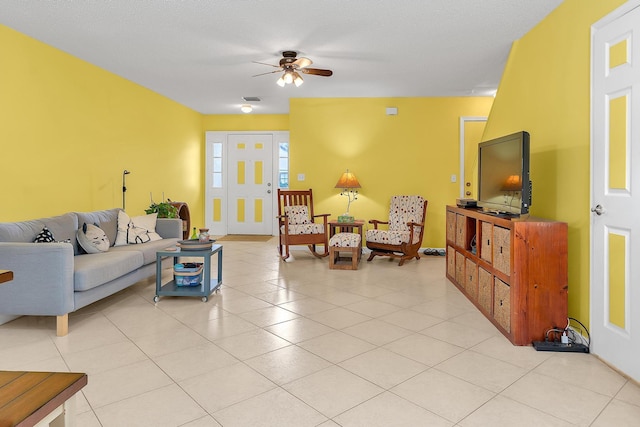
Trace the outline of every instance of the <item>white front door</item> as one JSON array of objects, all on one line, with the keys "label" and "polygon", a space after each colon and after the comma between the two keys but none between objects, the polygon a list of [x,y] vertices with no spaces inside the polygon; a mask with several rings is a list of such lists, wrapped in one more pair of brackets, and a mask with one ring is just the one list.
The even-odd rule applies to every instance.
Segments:
[{"label": "white front door", "polygon": [[640,382],[640,241],[640,146],[640,39],[640,2],[632,0],[593,26],[592,34],[592,168],[591,275],[590,292],[592,351],[604,360]]},{"label": "white front door", "polygon": [[231,134],[228,138],[228,191],[227,204],[228,234],[248,234],[271,235],[273,222],[271,217],[274,186],[272,180],[273,134]]},{"label": "white front door", "polygon": [[205,224],[210,230],[210,234],[218,236],[229,234],[257,234],[272,235],[277,229],[277,206],[275,202],[278,185],[285,185],[288,171],[288,155],[289,133],[284,131],[239,132],[221,131],[207,131],[205,135],[206,146],[205,151],[206,164],[205,179]]}]

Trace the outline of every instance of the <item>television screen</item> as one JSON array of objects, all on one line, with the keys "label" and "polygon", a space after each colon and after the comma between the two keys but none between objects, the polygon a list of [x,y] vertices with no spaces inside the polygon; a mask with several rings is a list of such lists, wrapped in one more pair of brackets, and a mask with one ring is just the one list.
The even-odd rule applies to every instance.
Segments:
[{"label": "television screen", "polygon": [[531,184],[529,174],[529,135],[525,130],[510,135],[479,143],[478,160],[478,206],[482,207],[484,211],[497,214],[514,215],[528,214],[531,201]]}]

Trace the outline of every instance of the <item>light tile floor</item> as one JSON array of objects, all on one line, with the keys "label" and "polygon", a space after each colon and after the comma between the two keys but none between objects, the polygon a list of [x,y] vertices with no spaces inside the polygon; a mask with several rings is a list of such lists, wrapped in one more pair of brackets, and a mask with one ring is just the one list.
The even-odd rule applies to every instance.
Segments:
[{"label": "light tile floor", "polygon": [[307,251],[294,250],[295,261],[286,263],[277,259],[274,239],[267,243],[224,242],[223,288],[205,304],[198,298],[163,298],[154,306],[155,280],[148,280],[70,315],[70,335],[56,338],[53,317],[23,317],[0,327],[0,370],[44,370],[88,372],[89,382],[78,398],[77,426],[323,426],[640,426],[640,389],[591,355],[536,352],[532,347],[513,347],[445,277],[445,258],[428,256],[401,266],[380,257],[369,263],[364,258],[358,271],[328,270],[328,259],[315,259]]}]

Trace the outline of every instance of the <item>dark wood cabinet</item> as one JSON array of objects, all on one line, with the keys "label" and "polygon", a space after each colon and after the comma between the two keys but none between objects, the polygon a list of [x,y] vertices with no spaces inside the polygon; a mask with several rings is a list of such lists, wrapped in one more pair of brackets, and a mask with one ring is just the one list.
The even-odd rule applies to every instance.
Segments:
[{"label": "dark wood cabinet", "polygon": [[182,232],[183,230],[183,239],[185,240],[189,239],[190,235],[190,225],[191,227],[190,218],[190,214],[188,206],[185,202],[170,202],[177,210],[178,218],[182,219],[183,223]]},{"label": "dark wood cabinet", "polygon": [[567,320],[567,246],[567,223],[530,217],[505,219],[483,213],[477,209],[464,209],[448,205],[446,214],[447,240],[446,256],[447,276],[512,343],[518,345],[529,345],[533,341],[544,340],[545,331],[554,327],[565,327]]}]

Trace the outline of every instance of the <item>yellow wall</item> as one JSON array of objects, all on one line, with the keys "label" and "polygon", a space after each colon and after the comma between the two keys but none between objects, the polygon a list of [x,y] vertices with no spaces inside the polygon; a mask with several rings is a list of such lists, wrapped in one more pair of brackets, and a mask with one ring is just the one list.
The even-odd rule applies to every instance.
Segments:
[{"label": "yellow wall", "polygon": [[267,130],[274,131],[287,131],[289,128],[289,116],[286,114],[237,114],[233,115],[203,115],[203,127],[204,131],[261,131]]},{"label": "yellow wall", "polygon": [[[390,197],[396,194],[421,194],[429,201],[423,247],[445,247],[445,205],[454,203],[459,194],[459,183],[450,182],[451,174],[459,175],[459,116],[477,116],[488,115],[493,97],[453,97],[448,98],[380,98],[294,99],[290,100],[290,186],[295,189],[313,188],[317,213],[330,213],[335,218],[346,209],[347,201],[334,187],[342,173],[347,169],[354,173],[362,186],[358,200],[351,205],[350,213],[358,218],[387,220]],[[398,107],[398,116],[386,116],[386,107]],[[305,180],[301,182],[297,180],[298,174],[305,174]]]},{"label": "yellow wall", "polygon": [[532,215],[564,221],[569,224],[569,315],[587,323],[589,316],[590,146],[590,26],[623,3],[623,0],[566,0],[536,27],[513,45],[484,134],[484,140],[525,129],[531,133],[531,176],[533,183]]},{"label": "yellow wall", "polygon": [[155,201],[161,201],[163,192],[166,198],[189,203],[192,221],[202,224],[202,116],[194,111],[122,78],[19,33],[0,24],[0,50],[3,56],[0,71],[0,140],[2,156],[0,178],[3,208],[0,212],[0,221],[14,221],[59,214],[69,211],[88,211],[122,206],[122,173],[125,168],[132,172],[127,177],[127,212],[139,216],[149,204],[151,191]]}]

